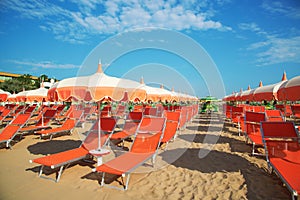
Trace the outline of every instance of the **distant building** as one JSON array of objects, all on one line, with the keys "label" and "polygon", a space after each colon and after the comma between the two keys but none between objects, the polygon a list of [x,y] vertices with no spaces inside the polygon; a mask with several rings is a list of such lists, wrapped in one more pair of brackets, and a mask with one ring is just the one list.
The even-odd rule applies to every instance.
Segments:
[{"label": "distant building", "polygon": [[[5,81],[8,80],[10,80],[21,76],[24,74],[19,74],[4,72],[0,72],[0,83]],[[46,88],[50,88],[54,83],[54,80],[52,79],[51,78],[50,82],[44,82],[43,81],[42,86]],[[35,83],[35,81],[39,79],[39,77],[35,76],[31,76],[32,82]]]},{"label": "distant building", "polygon": [[[11,79],[19,77],[23,75],[24,74],[17,74],[4,72],[0,72],[0,82],[3,82],[7,80],[11,80]],[[38,80],[38,77],[34,76],[31,76],[31,77],[33,81]]]}]

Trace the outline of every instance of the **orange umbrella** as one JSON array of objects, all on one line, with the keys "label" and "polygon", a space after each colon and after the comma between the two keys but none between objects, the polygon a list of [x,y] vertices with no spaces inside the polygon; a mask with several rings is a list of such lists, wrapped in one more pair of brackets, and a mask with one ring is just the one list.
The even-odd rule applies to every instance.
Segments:
[{"label": "orange umbrella", "polygon": [[297,76],[287,81],[283,84],[282,84],[278,90],[277,94],[278,100],[283,101],[296,101],[300,100],[300,76]]}]

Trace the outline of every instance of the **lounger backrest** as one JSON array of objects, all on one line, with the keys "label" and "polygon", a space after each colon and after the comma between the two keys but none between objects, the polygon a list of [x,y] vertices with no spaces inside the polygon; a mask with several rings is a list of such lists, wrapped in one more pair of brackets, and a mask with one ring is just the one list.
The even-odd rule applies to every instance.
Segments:
[{"label": "lounger backrest", "polygon": [[265,113],[266,113],[267,121],[283,121],[283,117],[280,110],[266,110]]},{"label": "lounger backrest", "polygon": [[16,133],[20,128],[20,126],[19,126],[8,124],[2,131],[0,134],[0,141],[5,141],[9,139],[12,139],[10,138],[16,134]]},{"label": "lounger backrest", "polygon": [[268,122],[264,121],[266,122],[261,122],[261,128],[263,135],[264,138],[297,138],[298,136],[297,129],[296,131],[295,126],[293,122]]},{"label": "lounger backrest", "polygon": [[300,104],[295,104],[297,105],[291,105],[291,109],[293,113],[294,116],[298,118],[300,118]]},{"label": "lounger backrest", "polygon": [[180,112],[178,111],[173,111],[175,112],[169,111],[165,111],[164,114],[167,119],[167,121],[172,121],[179,122],[180,118]]},{"label": "lounger backrest", "polygon": [[21,114],[17,115],[15,119],[11,121],[11,123],[9,124],[14,125],[23,125],[27,122],[31,115],[30,113],[24,113],[26,114]]},{"label": "lounger backrest", "polygon": [[180,114],[180,118],[179,127],[180,129],[184,127],[186,123],[187,119],[187,108],[185,107],[181,107]]},{"label": "lounger backrest", "polygon": [[263,106],[253,106],[252,109],[253,112],[265,112],[265,107]]},{"label": "lounger backrest", "polygon": [[161,138],[161,134],[159,131],[159,133],[152,135],[154,134],[149,134],[145,133],[141,134],[138,134],[134,140],[134,143],[132,144],[130,152],[137,153],[154,153],[157,149],[159,142]]},{"label": "lounger backrest", "polygon": [[48,124],[55,115],[56,114],[56,110],[53,110],[49,108],[47,108],[45,112],[44,112],[44,108],[43,111],[44,113],[41,115],[43,115],[42,118],[40,118],[36,125],[37,126],[39,126],[43,125]]},{"label": "lounger backrest", "polygon": [[143,112],[144,108],[143,105],[135,105],[134,107],[134,111]]},{"label": "lounger backrest", "polygon": [[10,109],[4,109],[1,114],[1,117],[5,117],[10,113]]},{"label": "lounger backrest", "polygon": [[[99,136],[98,132],[92,131],[90,132],[89,132],[87,136],[83,142],[82,145],[85,149],[90,150],[98,149],[99,145]],[[103,146],[107,141],[107,137],[108,139],[107,135],[101,134],[100,133],[101,138],[100,141],[101,145],[99,146]]]},{"label": "lounger backrest", "polygon": [[[100,123],[101,131],[105,133],[109,133],[113,132],[116,126],[117,122],[117,118],[113,117],[101,117],[100,119]],[[92,127],[91,131],[98,132],[99,128],[99,122],[98,119]]]},{"label": "lounger backrest", "polygon": [[143,115],[157,116],[157,113],[158,111],[156,107],[147,107],[145,108],[143,113],[145,114]]},{"label": "lounger backrest", "polygon": [[31,113],[35,110],[36,106],[37,105],[31,105],[33,106],[29,106],[29,107],[25,109],[24,113]]},{"label": "lounger backrest", "polygon": [[143,116],[143,112],[133,111],[134,112],[129,112],[127,117],[126,120],[134,121],[139,122],[141,121]]},{"label": "lounger backrest", "polygon": [[148,133],[152,133],[161,132],[164,128],[166,119],[161,117],[150,117],[144,116],[142,119],[138,132]]},{"label": "lounger backrest", "polygon": [[71,110],[73,111],[69,114],[69,118],[73,119],[77,119],[77,120],[81,119],[81,118],[83,115],[83,110]]},{"label": "lounger backrest", "polygon": [[238,122],[241,117],[243,116],[244,112],[244,108],[242,107],[236,107],[234,105],[231,109],[231,118],[233,122]]},{"label": "lounger backrest", "polygon": [[61,127],[61,128],[69,130],[75,127],[76,123],[76,120],[74,119],[67,119],[63,124]]},{"label": "lounger backrest", "polygon": [[253,124],[255,123],[259,124],[262,121],[266,121],[265,117],[265,113],[261,112],[256,112],[246,111],[245,118],[245,120],[246,124],[248,122],[252,122]]}]

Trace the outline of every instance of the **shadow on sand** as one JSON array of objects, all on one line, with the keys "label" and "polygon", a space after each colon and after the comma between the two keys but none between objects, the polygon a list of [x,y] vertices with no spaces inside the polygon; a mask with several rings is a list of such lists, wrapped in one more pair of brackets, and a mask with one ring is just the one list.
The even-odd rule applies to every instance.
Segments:
[{"label": "shadow on sand", "polygon": [[[199,158],[199,149],[191,148],[193,149],[186,149],[182,156],[172,163],[173,166],[184,168],[191,170],[196,170],[202,173],[230,172],[241,172],[245,180],[245,183],[248,191],[247,196],[248,199],[286,199],[290,198],[290,193],[286,188],[281,186],[281,182],[274,174],[270,175],[262,169],[258,168],[247,160],[237,155],[227,153],[218,151],[205,149],[200,150],[208,154],[203,158]],[[173,161],[171,159],[173,154],[183,153],[184,149],[175,149],[166,151],[160,154],[163,160],[169,163]]]}]

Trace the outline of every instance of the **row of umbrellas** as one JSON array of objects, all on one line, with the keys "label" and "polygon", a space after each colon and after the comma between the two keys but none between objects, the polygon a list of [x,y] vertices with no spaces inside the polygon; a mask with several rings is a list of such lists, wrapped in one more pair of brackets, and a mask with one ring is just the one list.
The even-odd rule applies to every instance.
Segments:
[{"label": "row of umbrellas", "polygon": [[103,73],[101,63],[99,63],[97,72],[89,76],[84,76],[68,78],[55,83],[49,90],[42,87],[36,90],[24,91],[17,94],[10,95],[8,92],[0,91],[0,101],[34,102],[35,101],[39,102],[44,101],[69,101],[73,100],[82,101],[92,101],[96,102],[104,100],[121,101],[147,101],[156,102],[160,101],[164,102],[166,101],[170,102],[177,101],[175,102],[184,101],[196,101],[198,97],[167,90],[162,87],[158,88],[147,86],[141,78],[141,82],[109,76]]},{"label": "row of umbrellas", "polygon": [[264,86],[263,86],[261,81],[258,88],[252,89],[248,85],[248,89],[245,91],[241,91],[237,93],[234,93],[223,98],[224,101],[250,101],[248,102],[254,101],[258,102],[263,101],[270,101],[274,100],[279,101],[299,101],[300,99],[300,76],[297,76],[287,81],[286,74],[285,72],[282,77],[281,81],[277,83]]}]

